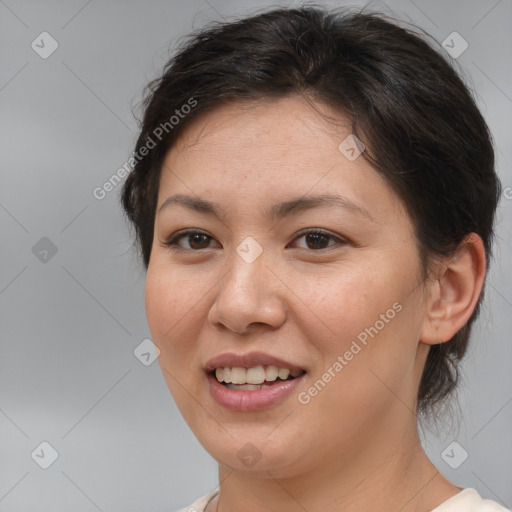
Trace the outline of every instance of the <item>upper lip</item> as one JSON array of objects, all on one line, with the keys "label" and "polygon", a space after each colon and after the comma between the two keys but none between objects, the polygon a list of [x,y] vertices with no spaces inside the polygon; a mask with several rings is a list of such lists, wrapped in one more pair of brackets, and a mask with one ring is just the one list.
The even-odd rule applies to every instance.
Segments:
[{"label": "upper lip", "polygon": [[258,366],[264,366],[273,365],[279,368],[286,368],[295,371],[304,370],[303,368],[275,356],[261,352],[251,352],[246,354],[228,353],[224,353],[214,357],[205,363],[205,371],[210,372],[219,367],[244,367],[248,368]]}]

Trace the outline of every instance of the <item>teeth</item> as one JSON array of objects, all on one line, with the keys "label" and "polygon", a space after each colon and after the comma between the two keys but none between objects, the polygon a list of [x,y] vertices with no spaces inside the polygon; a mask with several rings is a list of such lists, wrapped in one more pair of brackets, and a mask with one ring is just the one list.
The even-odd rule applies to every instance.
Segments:
[{"label": "teeth", "polygon": [[253,367],[246,370],[246,382],[249,384],[262,384],[265,380],[266,374],[265,370],[263,366],[256,366],[258,367]]},{"label": "teeth", "polygon": [[237,385],[231,384],[227,384],[227,387],[231,389],[240,390],[258,390],[263,386],[259,385],[249,384]]},{"label": "teeth", "polygon": [[268,388],[271,385],[265,384],[258,385],[248,384],[240,385],[230,384],[226,384],[226,388],[227,387],[231,389],[238,390],[246,391],[244,390],[256,390]]},{"label": "teeth", "polygon": [[290,370],[285,368],[280,368],[279,371],[278,375],[280,379],[284,380],[287,379],[290,373]]},{"label": "teeth", "polygon": [[231,383],[236,384],[246,384],[247,382],[247,372],[245,368],[233,367],[231,370]]},{"label": "teeth", "polygon": [[279,368],[275,366],[271,365],[267,367],[266,372],[266,380],[269,381],[274,381],[278,378],[279,374]]},{"label": "teeth", "polygon": [[300,370],[291,371],[286,368],[282,368],[272,365],[266,367],[259,365],[248,369],[240,367],[218,367],[215,371],[215,375],[218,382],[224,382],[230,389],[249,390],[258,389],[269,386],[264,384],[266,382],[272,382],[278,379],[285,380],[290,376],[294,378],[299,376],[304,372]]}]

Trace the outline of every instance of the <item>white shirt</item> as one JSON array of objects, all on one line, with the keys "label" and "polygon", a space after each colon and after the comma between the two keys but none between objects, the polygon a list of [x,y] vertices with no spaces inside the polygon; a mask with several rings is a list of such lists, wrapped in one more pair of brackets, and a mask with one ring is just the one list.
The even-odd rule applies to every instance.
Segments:
[{"label": "white shirt", "polygon": [[[510,509],[505,508],[496,502],[488,499],[483,499],[475,489],[471,488],[465,488],[460,492],[453,496],[430,512],[511,512]],[[220,492],[216,490],[211,493],[201,497],[194,501],[189,507],[182,509],[176,512],[204,512],[207,504]]]}]

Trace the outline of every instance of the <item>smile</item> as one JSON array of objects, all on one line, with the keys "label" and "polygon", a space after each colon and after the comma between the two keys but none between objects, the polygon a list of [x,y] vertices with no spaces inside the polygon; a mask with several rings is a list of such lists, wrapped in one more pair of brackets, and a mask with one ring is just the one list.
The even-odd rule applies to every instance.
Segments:
[{"label": "smile", "polygon": [[291,370],[287,368],[280,368],[274,365],[265,366],[259,365],[251,368],[235,367],[217,367],[214,373],[217,381],[230,389],[248,391],[268,388],[276,383],[293,379],[305,373],[303,370]]},{"label": "smile", "polygon": [[298,366],[267,354],[255,352],[243,355],[229,353],[217,357],[209,361],[205,367],[206,375],[211,396],[220,405],[228,409],[242,411],[253,411],[270,408],[282,402],[295,390],[306,374],[306,371]]}]

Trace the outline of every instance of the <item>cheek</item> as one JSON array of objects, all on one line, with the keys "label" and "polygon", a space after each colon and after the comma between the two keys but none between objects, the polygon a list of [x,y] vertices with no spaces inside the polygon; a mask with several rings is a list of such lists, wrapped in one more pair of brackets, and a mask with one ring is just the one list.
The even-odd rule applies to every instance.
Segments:
[{"label": "cheek", "polygon": [[334,279],[332,274],[322,287],[324,291],[315,311],[319,312],[319,316],[329,328],[330,335],[326,336],[326,340],[336,352],[342,351],[350,346],[350,342],[379,320],[380,315],[386,312],[400,296],[400,289],[393,280],[391,276],[385,276],[382,271],[377,272],[368,265],[357,267],[354,264],[353,268],[345,268],[336,273],[340,276]]},{"label": "cheek", "polygon": [[162,273],[158,271],[158,267],[150,265],[146,274],[145,289],[145,304],[148,323],[154,342],[160,346],[167,330],[172,326],[172,314],[179,302],[176,296],[170,291],[174,288],[169,288],[168,281]]},{"label": "cheek", "polygon": [[191,396],[196,395],[197,382],[193,379],[198,375],[190,371],[195,365],[197,357],[197,343],[201,322],[197,316],[200,305],[196,303],[199,291],[194,289],[192,285],[179,278],[180,274],[171,270],[166,266],[159,266],[151,263],[146,274],[145,293],[146,315],[153,342],[161,350],[158,360],[162,373],[170,392],[182,414],[187,420],[194,410],[195,400],[191,400]]},{"label": "cheek", "polygon": [[[322,370],[335,373],[335,379],[326,374],[330,390],[343,400],[358,400],[368,404],[378,395],[386,392],[386,385],[394,389],[404,380],[411,380],[421,324],[421,305],[418,298],[419,290],[413,291],[416,283],[416,270],[412,264],[394,265],[390,262],[386,265],[360,267],[331,283],[330,290],[322,300],[320,314],[323,323],[330,328],[324,336],[314,337],[311,333],[311,339],[322,356]],[[344,367],[340,370],[340,364],[333,368],[337,361]]]},{"label": "cheek", "polygon": [[200,307],[197,297],[200,296],[200,291],[195,288],[200,285],[194,284],[194,280],[185,280],[176,272],[156,264],[150,265],[147,272],[145,286],[145,298],[146,314],[149,327],[153,340],[161,352],[160,360],[178,368],[183,362],[187,362],[188,354],[193,353],[194,343],[201,324],[197,317]]}]

